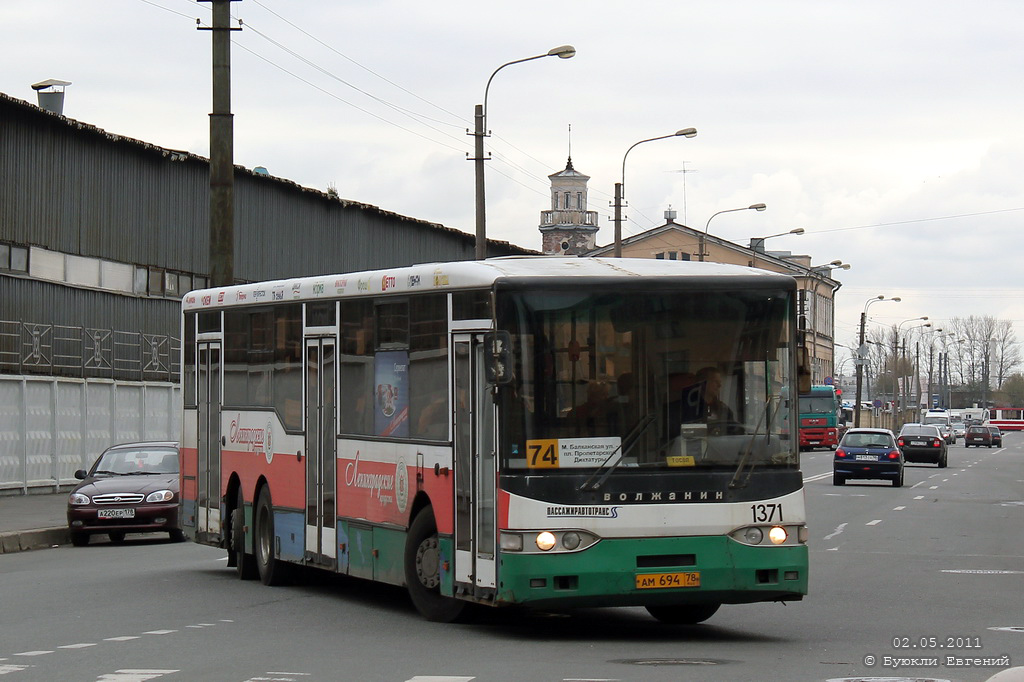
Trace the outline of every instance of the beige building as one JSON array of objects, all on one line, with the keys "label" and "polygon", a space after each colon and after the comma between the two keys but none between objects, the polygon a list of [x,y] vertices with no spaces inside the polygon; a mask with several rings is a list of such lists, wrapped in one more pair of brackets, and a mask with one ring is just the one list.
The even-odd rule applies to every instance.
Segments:
[{"label": "beige building", "polygon": [[[799,290],[798,307],[798,323],[805,334],[811,362],[812,384],[823,384],[826,378],[834,376],[834,296],[842,284],[831,276],[837,262],[822,265],[812,264],[811,256],[764,250],[764,239],[752,240],[753,248],[728,241],[675,222],[676,213],[670,209],[665,212],[665,224],[622,240],[622,256],[632,258],[659,258],[673,260],[702,260],[712,262],[742,265],[791,275],[796,279]],[[552,209],[542,211],[540,228],[543,242],[543,254],[551,255],[612,256],[615,245],[596,247],[597,213],[586,209],[586,185],[589,177],[575,170],[570,159],[565,170],[551,175]]]}]

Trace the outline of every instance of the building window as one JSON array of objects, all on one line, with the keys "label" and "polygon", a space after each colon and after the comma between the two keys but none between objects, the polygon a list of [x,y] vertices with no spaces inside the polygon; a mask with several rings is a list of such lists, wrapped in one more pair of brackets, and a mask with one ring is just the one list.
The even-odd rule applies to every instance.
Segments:
[{"label": "building window", "polygon": [[154,268],[149,270],[148,277],[148,293],[151,295],[162,295],[164,291],[164,272],[160,269]]},{"label": "building window", "polygon": [[571,194],[569,192],[565,192],[564,195],[564,203],[563,208],[568,210],[570,207],[570,198]]},{"label": "building window", "polygon": [[10,270],[18,272],[27,273],[29,269],[29,251],[26,247],[10,246]]},{"label": "building window", "polygon": [[583,193],[581,192],[577,192],[577,209],[582,210],[584,209]]}]

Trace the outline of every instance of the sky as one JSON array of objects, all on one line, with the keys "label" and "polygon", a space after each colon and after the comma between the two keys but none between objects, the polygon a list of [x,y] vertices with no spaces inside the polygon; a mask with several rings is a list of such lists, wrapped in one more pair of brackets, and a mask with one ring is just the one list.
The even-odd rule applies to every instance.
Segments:
[{"label": "sky", "polygon": [[[333,186],[343,198],[472,233],[475,229],[471,121],[491,74],[504,64],[569,44],[578,51],[571,60],[548,57],[505,67],[492,79],[487,102],[487,236],[540,251],[539,214],[549,207],[549,175],[564,169],[570,152],[575,169],[590,176],[588,209],[600,213],[599,245],[614,241],[610,204],[625,161],[626,237],[662,224],[670,206],[680,222],[738,243],[803,227],[805,234],[772,237],[766,248],[810,255],[814,266],[839,259],[852,267],[833,274],[843,284],[836,296],[836,341],[853,346],[864,304],[878,295],[903,299],[871,305],[868,330],[927,316],[935,329],[951,318],[984,315],[1013,321],[1018,340],[1024,341],[1024,182],[1024,40],[1024,4],[1016,0],[861,0],[854,2],[811,0],[632,0],[415,1],[411,0],[240,0],[230,8],[243,29],[232,33],[232,101],[235,163],[322,190]],[[67,80],[65,115],[117,134],[208,157],[211,102],[211,32],[196,28],[210,24],[209,3],[190,0],[50,0],[0,5],[0,40],[4,54],[0,92],[35,103],[31,84],[50,78]],[[698,129],[695,138],[677,137],[631,146],[690,126]],[[762,202],[766,211],[741,211],[713,214]]]}]

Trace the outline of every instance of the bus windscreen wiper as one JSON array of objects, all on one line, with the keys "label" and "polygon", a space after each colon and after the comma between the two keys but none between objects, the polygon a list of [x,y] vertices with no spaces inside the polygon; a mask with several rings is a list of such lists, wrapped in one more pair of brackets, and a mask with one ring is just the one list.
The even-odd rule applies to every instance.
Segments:
[{"label": "bus windscreen wiper", "polygon": [[[626,456],[639,441],[642,435],[655,420],[655,414],[648,414],[636,424],[619,445],[601,464],[599,468],[577,489],[581,491],[589,489],[594,491],[598,490],[612,472],[619,466]],[[610,467],[605,468],[613,457],[621,452],[620,457]],[[591,487],[591,481],[603,470],[604,474]]]},{"label": "bus windscreen wiper", "polygon": [[769,415],[773,398],[769,397],[762,412],[760,417],[740,459],[736,470],[732,479],[729,484],[728,488],[740,488],[746,486],[754,469],[757,464],[752,464],[747,468],[745,477],[740,481],[744,468],[751,457],[755,442],[760,432],[760,428],[764,423],[766,442],[769,442],[771,437],[768,427],[775,415]]}]

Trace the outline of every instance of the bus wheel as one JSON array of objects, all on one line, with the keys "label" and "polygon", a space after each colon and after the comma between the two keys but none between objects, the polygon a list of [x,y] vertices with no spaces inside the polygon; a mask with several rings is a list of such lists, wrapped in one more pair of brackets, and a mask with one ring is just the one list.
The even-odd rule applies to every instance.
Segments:
[{"label": "bus wheel", "polygon": [[233,558],[233,564],[238,578],[242,580],[252,580],[258,578],[259,574],[254,555],[245,553],[244,532],[244,498],[240,488],[237,497],[237,504],[231,515],[229,557]]},{"label": "bus wheel", "polygon": [[686,604],[684,605],[652,605],[645,608],[655,619],[668,624],[697,624],[706,620],[716,613],[721,604]]},{"label": "bus wheel", "polygon": [[458,619],[466,607],[466,603],[440,594],[440,569],[441,557],[436,526],[431,507],[426,507],[419,512],[409,528],[404,559],[405,581],[411,600],[418,611],[428,620],[436,622],[452,622]]},{"label": "bus wheel", "polygon": [[259,577],[262,583],[269,586],[285,585],[287,568],[285,563],[274,557],[274,548],[275,540],[273,511],[268,487],[264,486],[260,491],[254,516],[255,534],[255,561]]}]

